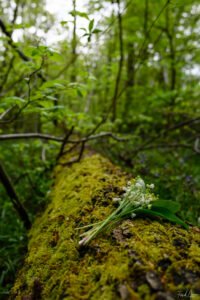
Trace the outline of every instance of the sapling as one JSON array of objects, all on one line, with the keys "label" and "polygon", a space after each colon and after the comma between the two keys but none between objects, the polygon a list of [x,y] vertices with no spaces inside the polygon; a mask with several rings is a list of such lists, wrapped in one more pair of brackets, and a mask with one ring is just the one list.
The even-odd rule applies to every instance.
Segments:
[{"label": "sapling", "polygon": [[92,228],[80,235],[82,238],[78,245],[86,245],[94,238],[99,234],[103,232],[108,230],[118,223],[124,219],[129,218],[134,218],[139,215],[147,215],[159,217],[167,219],[180,225],[187,229],[188,227],[182,220],[178,218],[175,214],[180,208],[179,204],[173,201],[169,200],[158,200],[152,192],[153,187],[154,189],[154,184],[146,185],[142,179],[138,177],[134,182],[128,182],[126,187],[123,187],[124,193],[121,198],[113,198],[113,201],[119,202],[118,208],[113,212],[104,220],[96,223],[81,227],[81,229],[90,227]]}]

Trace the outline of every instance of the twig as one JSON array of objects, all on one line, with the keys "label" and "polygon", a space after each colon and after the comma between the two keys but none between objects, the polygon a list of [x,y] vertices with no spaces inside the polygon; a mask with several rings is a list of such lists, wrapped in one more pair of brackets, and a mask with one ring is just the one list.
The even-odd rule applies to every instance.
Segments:
[{"label": "twig", "polygon": [[121,138],[117,136],[116,137],[113,133],[109,132],[104,132],[94,135],[89,136],[81,139],[79,140],[68,140],[68,143],[77,144],[77,143],[86,142],[88,141],[97,139],[105,137],[109,137],[119,142],[123,142],[129,140],[126,138]]},{"label": "twig", "polygon": [[60,157],[64,154],[64,150],[67,142],[68,142],[69,137],[72,135],[74,128],[74,126],[71,127],[71,128],[64,138],[59,152],[56,158],[56,161],[58,161]]},{"label": "twig", "polygon": [[[0,115],[0,120],[1,120],[14,109],[15,106],[13,106],[9,108],[4,112]],[[0,123],[1,123],[1,122],[0,121]]]},{"label": "twig", "polygon": [[73,164],[79,162],[81,159],[82,158],[85,147],[85,143],[87,142],[83,141],[81,144],[81,146],[79,154],[77,159],[74,159],[65,163],[61,163],[62,166],[65,166]]},{"label": "twig", "polygon": [[50,140],[58,142],[63,142],[63,137],[59,137],[53,136],[47,134],[35,133],[21,133],[17,134],[8,134],[0,135],[0,140],[2,140],[3,141],[17,139],[15,140],[22,139],[37,139]]}]

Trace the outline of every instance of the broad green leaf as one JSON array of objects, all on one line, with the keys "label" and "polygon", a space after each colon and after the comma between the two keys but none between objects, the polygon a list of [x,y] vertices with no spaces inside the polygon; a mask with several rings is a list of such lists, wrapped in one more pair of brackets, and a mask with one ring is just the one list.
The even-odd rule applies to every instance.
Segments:
[{"label": "broad green leaf", "polygon": [[185,223],[170,211],[168,209],[160,207],[158,209],[158,206],[156,210],[148,209],[138,209],[134,210],[134,213],[139,214],[144,214],[159,217],[163,218],[180,225],[184,227],[186,229],[188,229],[188,225]]},{"label": "broad green leaf", "polygon": [[157,207],[162,207],[167,209],[173,213],[175,213],[179,211],[180,209],[180,204],[174,201],[170,200],[157,200],[152,203],[152,208]]},{"label": "broad green leaf", "polygon": [[96,34],[101,32],[103,31],[99,29],[95,29],[91,32],[94,34]]},{"label": "broad green leaf", "polygon": [[89,23],[88,30],[89,28],[89,32],[91,32],[94,26],[94,19],[92,19]]}]

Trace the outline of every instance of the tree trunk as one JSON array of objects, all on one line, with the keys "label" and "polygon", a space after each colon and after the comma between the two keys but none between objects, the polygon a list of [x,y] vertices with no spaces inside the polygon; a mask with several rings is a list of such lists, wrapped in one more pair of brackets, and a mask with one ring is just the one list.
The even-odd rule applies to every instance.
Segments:
[{"label": "tree trunk", "polygon": [[117,107],[118,97],[120,85],[122,74],[123,65],[124,61],[124,52],[123,37],[123,33],[122,18],[122,14],[120,10],[120,0],[117,0],[118,8],[118,28],[119,34],[118,32],[119,43],[120,57],[118,65],[118,70],[115,84],[114,93],[112,100],[112,121],[114,122],[117,117]]},{"label": "tree trunk", "polygon": [[66,157],[62,158],[55,170],[55,182],[51,192],[49,204],[43,214],[37,218],[30,232],[28,253],[23,266],[17,276],[16,281],[11,293],[10,299],[38,299],[50,300],[65,299],[96,299],[100,300],[129,299],[178,299],[178,293],[198,293],[200,284],[200,274],[199,270],[200,256],[199,246],[200,242],[199,228],[192,227],[187,231],[166,221],[154,220],[147,218],[140,218],[124,221],[109,232],[97,237],[85,248],[79,247],[80,231],[76,228],[105,219],[116,206],[112,199],[122,194],[122,189],[130,177],[112,164],[106,159],[96,154],[88,154],[79,162],[67,167],[60,164],[66,162]]}]

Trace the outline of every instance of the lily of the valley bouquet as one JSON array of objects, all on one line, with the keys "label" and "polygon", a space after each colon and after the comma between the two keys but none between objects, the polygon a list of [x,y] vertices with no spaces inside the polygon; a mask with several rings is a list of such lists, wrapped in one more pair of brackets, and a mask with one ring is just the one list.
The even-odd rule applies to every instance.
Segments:
[{"label": "lily of the valley bouquet", "polygon": [[135,182],[128,182],[126,187],[123,187],[124,193],[121,198],[114,198],[113,201],[119,202],[118,208],[105,219],[105,220],[79,228],[79,229],[86,228],[90,228],[89,230],[80,235],[82,238],[78,245],[85,245],[87,244],[100,233],[108,230],[118,223],[124,219],[130,218],[134,218],[139,215],[147,215],[159,217],[163,218],[180,225],[187,229],[188,227],[182,220],[174,214],[180,209],[179,203],[169,200],[157,200],[155,196],[152,192],[154,186],[153,184],[145,185],[144,181],[140,178],[136,178]]}]

